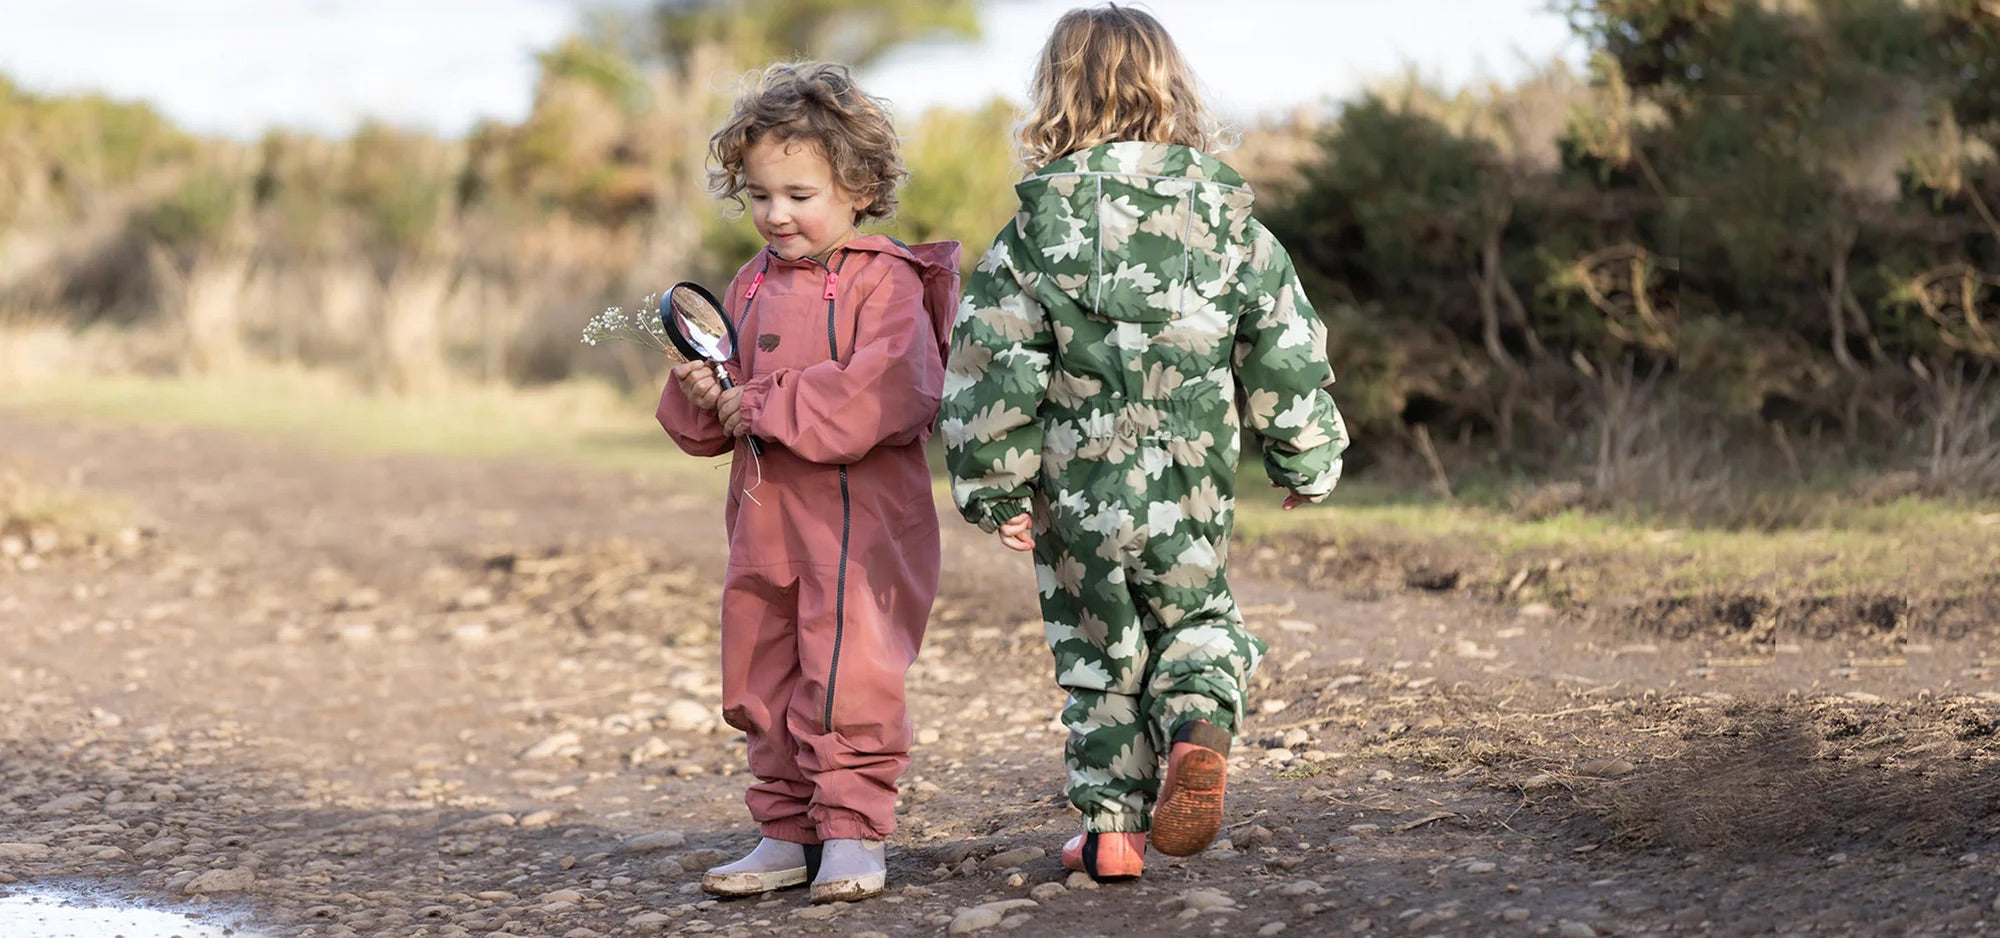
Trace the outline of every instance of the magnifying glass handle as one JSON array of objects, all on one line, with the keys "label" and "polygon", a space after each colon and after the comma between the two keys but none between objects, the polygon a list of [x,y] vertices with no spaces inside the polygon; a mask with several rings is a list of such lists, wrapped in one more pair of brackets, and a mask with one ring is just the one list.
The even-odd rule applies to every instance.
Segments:
[{"label": "magnifying glass handle", "polygon": [[[715,362],[714,367],[720,389],[725,391],[733,387],[734,383],[721,363]],[[762,456],[764,451],[760,439],[754,436],[745,436],[751,449],[757,456]]]}]

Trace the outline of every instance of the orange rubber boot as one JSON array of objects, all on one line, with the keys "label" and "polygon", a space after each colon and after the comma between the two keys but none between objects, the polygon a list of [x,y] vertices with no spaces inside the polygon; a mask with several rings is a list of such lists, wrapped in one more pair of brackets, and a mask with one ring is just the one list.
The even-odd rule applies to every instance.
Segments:
[{"label": "orange rubber boot", "polygon": [[1160,792],[1152,817],[1151,845],[1162,853],[1171,856],[1191,856],[1205,849],[1218,833],[1222,824],[1230,733],[1206,721],[1196,720],[1183,725],[1174,735]]},{"label": "orange rubber boot", "polygon": [[1086,833],[1070,839],[1063,848],[1062,861],[1065,868],[1085,872],[1098,882],[1124,881],[1138,878],[1143,870],[1146,835],[1142,832]]}]

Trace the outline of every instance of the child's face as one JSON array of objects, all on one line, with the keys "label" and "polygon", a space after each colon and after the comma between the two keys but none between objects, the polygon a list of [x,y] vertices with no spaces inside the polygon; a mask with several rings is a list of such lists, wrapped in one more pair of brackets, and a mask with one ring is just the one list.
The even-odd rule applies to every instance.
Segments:
[{"label": "child's face", "polygon": [[744,156],[746,189],[756,230],[780,257],[788,260],[825,254],[856,235],[854,218],[869,202],[840,187],[833,178],[832,167],[813,143],[799,140],[775,140],[768,137],[752,144]]}]

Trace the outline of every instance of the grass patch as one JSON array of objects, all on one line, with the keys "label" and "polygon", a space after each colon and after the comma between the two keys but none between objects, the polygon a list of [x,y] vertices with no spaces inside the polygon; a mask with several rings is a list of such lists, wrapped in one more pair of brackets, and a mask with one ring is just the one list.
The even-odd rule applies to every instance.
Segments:
[{"label": "grass patch", "polygon": [[1526,520],[1498,507],[1395,500],[1359,485],[1357,493],[1341,490],[1326,504],[1283,513],[1274,494],[1246,487],[1239,508],[1239,530],[1261,573],[1367,594],[1405,588],[1451,589],[1515,603],[1542,601],[1561,607],[1748,595],[1774,599],[1875,596],[1944,601],[2000,594],[2000,504],[1907,497],[1854,508],[1815,525],[1772,530],[1702,529],[1573,510]]},{"label": "grass patch", "polygon": [[[1905,496],[1828,514],[1814,524],[1770,530],[1694,527],[1668,520],[1573,509],[1527,518],[1497,501],[1447,502],[1364,478],[1347,480],[1326,504],[1283,513],[1254,460],[1247,460],[1238,488],[1239,559],[1260,573],[1309,585],[1360,586],[1359,594],[1410,588],[1412,571],[1448,572],[1449,588],[1513,602],[1589,603],[1607,599],[1654,599],[1752,592],[1770,596],[1905,594],[1917,583],[1929,597],[2000,592],[2000,503]],[[371,396],[338,377],[279,368],[234,375],[160,380],[133,376],[47,377],[6,387],[8,406],[37,414],[214,427],[287,436],[329,454],[424,454],[462,458],[532,457],[561,460],[600,469],[666,476],[697,491],[722,492],[727,480],[712,463],[683,456],[653,421],[651,396],[622,395],[603,385],[576,383],[533,389],[463,387],[420,397]],[[951,501],[936,440],[931,455],[938,503]]]},{"label": "grass patch", "polygon": [[114,541],[125,527],[132,507],[122,499],[71,489],[57,489],[29,482],[10,471],[0,471],[0,552],[9,562],[21,555],[54,553]]},{"label": "grass patch", "polygon": [[239,374],[162,379],[127,376],[58,377],[7,388],[8,406],[35,414],[209,427],[279,435],[326,453],[365,455],[419,454],[461,458],[535,457],[570,461],[596,468],[647,473],[669,473],[722,486],[721,472],[689,471],[707,464],[681,454],[653,419],[653,401],[620,394],[604,385],[573,383],[526,390],[467,386],[413,398],[363,393],[338,376],[283,369],[267,369]]}]

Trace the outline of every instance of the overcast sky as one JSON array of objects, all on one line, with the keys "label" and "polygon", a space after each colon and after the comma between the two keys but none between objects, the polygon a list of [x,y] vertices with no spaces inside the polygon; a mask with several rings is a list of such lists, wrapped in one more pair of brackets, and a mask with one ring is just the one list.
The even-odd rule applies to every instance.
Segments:
[{"label": "overcast sky", "polygon": [[[533,57],[574,27],[578,9],[571,0],[0,0],[0,74],[39,92],[90,90],[150,101],[191,130],[252,138],[274,125],[344,135],[366,116],[443,134],[459,134],[483,117],[514,121],[526,114],[535,74]],[[1361,86],[1410,64],[1447,85],[1519,75],[1529,63],[1580,55],[1560,16],[1546,11],[1546,0],[1153,0],[1144,4],[1175,34],[1215,104],[1238,118],[1346,97]],[[863,75],[865,86],[909,113],[938,104],[975,105],[997,95],[1020,100],[1036,52],[1053,20],[1079,0],[989,0],[983,13],[984,39],[976,44],[942,43],[906,48]]]}]

